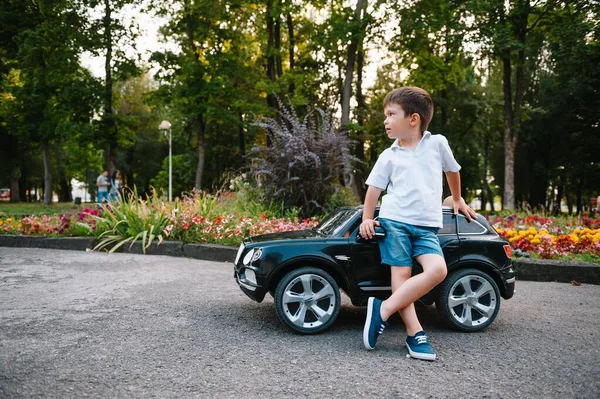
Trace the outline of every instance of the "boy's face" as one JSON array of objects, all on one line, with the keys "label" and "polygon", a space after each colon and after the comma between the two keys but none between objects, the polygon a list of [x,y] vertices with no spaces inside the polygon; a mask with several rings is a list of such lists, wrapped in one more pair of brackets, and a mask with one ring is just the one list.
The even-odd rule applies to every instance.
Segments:
[{"label": "boy's face", "polygon": [[401,138],[406,138],[415,132],[415,128],[418,131],[420,124],[420,118],[418,114],[406,115],[403,109],[399,104],[394,103],[390,103],[384,107],[384,114],[385,118],[384,123],[388,137],[396,139]]}]

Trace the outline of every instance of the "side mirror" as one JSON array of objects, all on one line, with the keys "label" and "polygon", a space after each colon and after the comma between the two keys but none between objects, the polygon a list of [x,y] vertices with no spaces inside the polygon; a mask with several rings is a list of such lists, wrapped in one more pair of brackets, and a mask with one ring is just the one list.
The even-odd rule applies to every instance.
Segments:
[{"label": "side mirror", "polygon": [[372,239],[365,239],[359,234],[356,235],[356,242],[372,242],[381,240],[385,238],[387,234],[385,229],[383,227],[379,226],[375,226],[375,233]]}]

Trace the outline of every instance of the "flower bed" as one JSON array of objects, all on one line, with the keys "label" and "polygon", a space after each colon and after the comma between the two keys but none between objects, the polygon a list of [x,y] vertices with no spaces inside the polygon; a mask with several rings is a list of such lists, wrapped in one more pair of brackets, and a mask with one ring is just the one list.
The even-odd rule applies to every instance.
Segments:
[{"label": "flower bed", "polygon": [[264,234],[313,228],[319,223],[316,218],[306,219],[269,217],[263,214],[250,217],[237,215],[225,206],[220,205],[216,198],[209,195],[201,196],[197,194],[169,203],[158,197],[143,200],[134,195],[100,207],[88,207],[76,213],[68,213],[50,216],[45,215],[20,218],[0,218],[0,233],[8,234],[69,237],[76,236],[97,236],[101,244],[98,248],[114,248],[140,240],[147,249],[153,241],[174,240],[186,243],[209,243],[234,246],[240,245],[244,237]]},{"label": "flower bed", "polygon": [[492,217],[488,219],[501,236],[508,240],[515,251],[516,255],[523,255],[548,259],[555,259],[574,256],[579,259],[596,262],[600,261],[600,219],[592,218],[585,214],[580,218],[551,218],[532,215],[521,217],[517,214],[506,217]]},{"label": "flower bed", "polygon": [[192,212],[174,212],[171,218],[171,223],[165,229],[166,236],[170,239],[179,240],[185,243],[215,243],[225,245],[239,245],[244,237],[289,231],[309,229],[318,225],[318,219],[310,219],[268,218],[264,215],[257,217],[237,217],[233,214],[219,215],[212,217],[204,217]]},{"label": "flower bed", "polygon": [[11,217],[4,218],[0,218],[0,233],[9,234],[32,235],[57,236],[93,236],[96,230],[96,221],[95,217],[99,216],[99,210],[95,208],[85,208],[76,213],[70,212],[58,215],[32,215],[27,217],[15,219]]}]

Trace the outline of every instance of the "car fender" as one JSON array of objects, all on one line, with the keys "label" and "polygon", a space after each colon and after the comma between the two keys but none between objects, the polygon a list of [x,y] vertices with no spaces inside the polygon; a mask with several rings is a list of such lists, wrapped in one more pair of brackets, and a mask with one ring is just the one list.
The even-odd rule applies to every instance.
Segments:
[{"label": "car fender", "polygon": [[343,270],[341,266],[331,258],[326,256],[306,255],[300,255],[288,259],[280,263],[280,265],[271,273],[268,281],[266,281],[266,286],[270,289],[286,274],[291,271],[306,266],[319,267],[331,274],[338,284],[340,288],[346,290],[348,286],[348,282],[344,276]]},{"label": "car fender", "polygon": [[503,280],[500,272],[491,262],[481,258],[477,257],[461,257],[460,261],[455,263],[449,267],[448,274],[456,270],[467,268],[472,268],[477,269],[491,276],[497,284],[500,291],[503,296],[506,288],[505,284]]}]

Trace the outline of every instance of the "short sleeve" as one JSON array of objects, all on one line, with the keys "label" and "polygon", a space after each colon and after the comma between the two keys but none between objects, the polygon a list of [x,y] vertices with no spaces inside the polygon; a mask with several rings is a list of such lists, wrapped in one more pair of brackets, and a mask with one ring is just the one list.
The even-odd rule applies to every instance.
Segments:
[{"label": "short sleeve", "polygon": [[386,189],[390,179],[390,173],[388,169],[386,160],[385,153],[382,153],[378,158],[366,181],[366,185],[373,186],[382,190]]},{"label": "short sleeve", "polygon": [[454,157],[451,149],[446,138],[444,136],[440,136],[442,140],[440,144],[440,151],[442,162],[442,168],[444,172],[457,172],[462,168],[457,162]]}]

